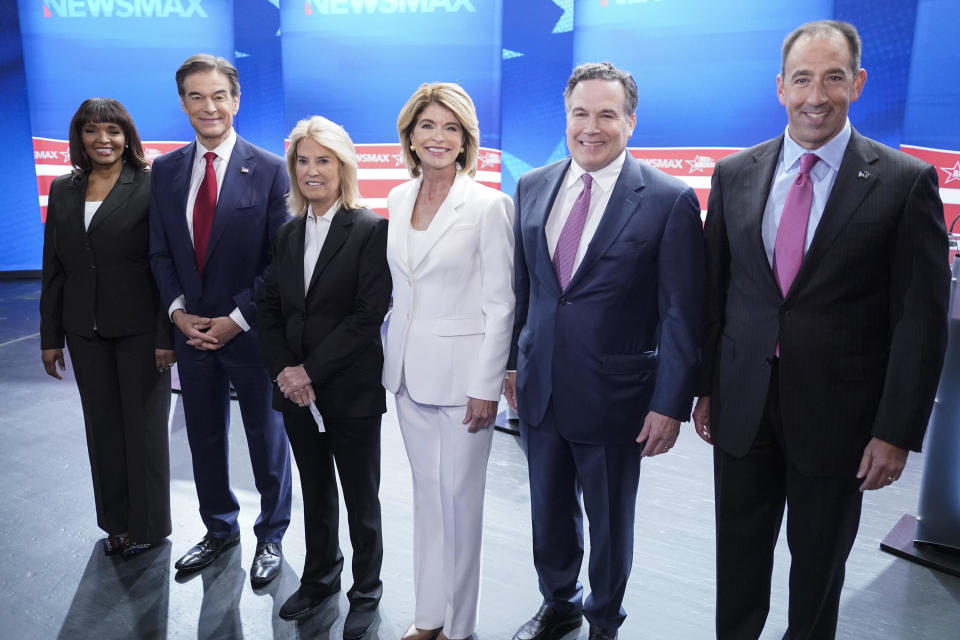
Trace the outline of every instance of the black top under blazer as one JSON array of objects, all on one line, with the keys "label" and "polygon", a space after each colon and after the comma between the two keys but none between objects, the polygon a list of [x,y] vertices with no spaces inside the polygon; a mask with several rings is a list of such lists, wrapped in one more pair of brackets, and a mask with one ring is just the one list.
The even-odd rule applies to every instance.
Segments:
[{"label": "black top under blazer", "polygon": [[[390,301],[392,282],[386,258],[387,220],[366,209],[346,209],[341,207],[334,217],[318,258],[305,297],[304,270],[305,215],[288,221],[277,232],[272,260],[257,294],[257,324],[269,372],[273,380],[285,367],[303,364],[315,390],[317,407],[324,416],[350,418],[380,415],[386,411],[385,392],[381,384],[383,361],[381,326]],[[308,412],[285,398],[274,384],[274,409],[289,413]]]},{"label": "black top under blazer", "polygon": [[173,349],[172,325],[160,303],[156,285],[149,265],[149,209],[150,173],[124,165],[118,180],[93,217],[88,229],[84,230],[84,212],[87,176],[71,173],[57,177],[51,184],[44,235],[41,305],[41,349],[63,348],[65,332],[91,338],[95,328],[101,337],[112,338],[154,332],[156,337],[156,348]]}]

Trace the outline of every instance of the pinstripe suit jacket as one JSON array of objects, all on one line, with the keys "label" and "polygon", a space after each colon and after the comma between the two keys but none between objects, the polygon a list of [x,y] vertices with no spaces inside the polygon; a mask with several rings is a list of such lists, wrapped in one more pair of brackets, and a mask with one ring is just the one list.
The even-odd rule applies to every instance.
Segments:
[{"label": "pinstripe suit jacket", "polygon": [[790,290],[783,297],[767,260],[761,235],[762,218],[782,144],[782,135],[724,159],[715,167],[705,229],[708,261],[708,324],[699,394],[711,396],[711,432],[715,445],[736,456],[745,454],[756,436],[768,390],[775,345],[780,342],[780,388],[785,446],[789,458],[803,473],[821,475],[853,473],[871,436],[901,447],[919,451],[933,402],[946,343],[949,281],[946,234],[934,167],[853,132],[812,243]]}]

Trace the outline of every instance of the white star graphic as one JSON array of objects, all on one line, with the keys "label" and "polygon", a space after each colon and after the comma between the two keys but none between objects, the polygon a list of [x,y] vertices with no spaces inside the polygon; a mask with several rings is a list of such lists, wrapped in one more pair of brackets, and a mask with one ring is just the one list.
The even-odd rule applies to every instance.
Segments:
[{"label": "white star graphic", "polygon": [[948,184],[954,181],[960,182],[960,161],[957,161],[953,167],[940,167],[945,172],[947,177],[944,185]]},{"label": "white star graphic", "polygon": [[496,155],[492,153],[481,153],[478,157],[481,169],[496,165],[497,164],[496,159],[497,161]]},{"label": "white star graphic", "polygon": [[573,14],[574,10],[574,0],[553,0],[551,1],[565,12],[559,18],[552,31],[553,34],[571,32],[573,29],[574,18]]}]

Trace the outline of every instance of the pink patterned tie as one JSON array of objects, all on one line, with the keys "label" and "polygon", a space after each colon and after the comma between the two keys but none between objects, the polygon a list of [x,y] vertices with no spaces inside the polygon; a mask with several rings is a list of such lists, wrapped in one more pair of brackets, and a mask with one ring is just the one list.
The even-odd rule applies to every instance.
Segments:
[{"label": "pink patterned tie", "polygon": [[569,215],[561,231],[553,256],[553,265],[561,290],[565,290],[571,279],[574,264],[590,205],[592,178],[587,172],[581,175],[584,185],[573,205]]},{"label": "pink patterned tie", "polygon": [[787,194],[782,212],[775,242],[774,257],[774,271],[782,293],[785,297],[799,270],[802,261],[809,217],[813,196],[813,186],[810,176],[810,171],[819,160],[818,156],[812,153],[804,153],[800,159],[800,169]]}]

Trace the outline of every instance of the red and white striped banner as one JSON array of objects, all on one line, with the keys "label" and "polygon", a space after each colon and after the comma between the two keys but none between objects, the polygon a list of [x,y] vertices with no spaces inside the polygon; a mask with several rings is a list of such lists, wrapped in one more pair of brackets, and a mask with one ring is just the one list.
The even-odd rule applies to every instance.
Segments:
[{"label": "red and white striped banner", "polygon": [[649,165],[681,179],[694,189],[700,202],[701,216],[705,217],[713,169],[719,160],[740,150],[739,147],[641,147],[628,149],[633,156]]},{"label": "red and white striped banner", "polygon": [[[34,137],[33,142],[41,218],[41,222],[45,222],[48,197],[51,183],[57,176],[69,173],[72,167],[70,162],[69,145],[68,141],[48,138]],[[166,141],[143,142],[145,158],[149,164],[158,156],[183,146],[186,142]]]},{"label": "red and white striped banner", "polygon": [[[937,170],[939,181],[941,198],[943,202],[945,223],[949,232],[951,223],[960,215],[960,151],[937,149],[911,145],[901,145],[901,150],[922,160],[934,166]],[[960,222],[954,228],[954,232],[960,233]]]}]

